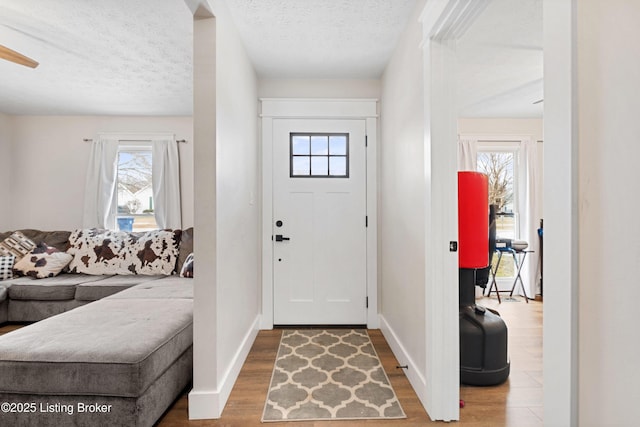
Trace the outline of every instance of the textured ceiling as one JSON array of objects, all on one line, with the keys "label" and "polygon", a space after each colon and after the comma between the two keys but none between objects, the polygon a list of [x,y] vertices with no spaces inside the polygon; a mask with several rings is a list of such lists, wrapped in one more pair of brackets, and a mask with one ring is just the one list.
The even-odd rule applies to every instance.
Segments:
[{"label": "textured ceiling", "polygon": [[543,98],[543,49],[542,0],[492,0],[486,9],[457,44],[458,60],[458,101],[460,108],[460,117],[542,117],[543,103],[533,104]]},{"label": "textured ceiling", "polygon": [[16,114],[107,114],[190,115],[192,107],[192,15],[183,0],[0,0],[0,43],[40,62],[39,68],[31,69],[0,60],[0,111]]},{"label": "textured ceiling", "polygon": [[[0,112],[12,114],[185,115],[192,114],[192,16],[183,0],[0,0],[0,43],[41,62],[39,68],[31,69],[0,60]],[[416,4],[416,0],[226,0],[240,34],[259,76],[274,78],[377,78],[381,75]],[[459,43],[459,102],[462,117],[540,117],[543,104],[533,105],[542,95],[542,0],[492,0],[483,14]]]},{"label": "textured ceiling", "polygon": [[377,78],[381,76],[388,61],[391,56],[416,4],[414,0],[227,0],[228,4],[244,43],[259,75],[274,78]]}]

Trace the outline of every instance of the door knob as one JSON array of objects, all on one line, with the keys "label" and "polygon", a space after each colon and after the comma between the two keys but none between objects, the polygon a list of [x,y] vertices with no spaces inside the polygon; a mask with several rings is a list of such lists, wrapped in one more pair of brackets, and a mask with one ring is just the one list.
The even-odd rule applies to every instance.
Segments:
[{"label": "door knob", "polygon": [[275,235],[275,241],[278,242],[285,241],[289,241],[290,239],[289,237],[285,237],[282,235],[279,234]]}]

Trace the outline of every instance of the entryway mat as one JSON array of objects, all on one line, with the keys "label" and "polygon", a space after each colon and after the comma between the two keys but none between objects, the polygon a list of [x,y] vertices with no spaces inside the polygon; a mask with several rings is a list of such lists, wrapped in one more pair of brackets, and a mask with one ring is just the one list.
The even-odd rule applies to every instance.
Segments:
[{"label": "entryway mat", "polygon": [[262,422],[291,421],[379,419],[392,419],[407,418],[384,370],[366,330],[350,329],[311,329],[309,330],[285,330],[282,335],[262,418]]}]

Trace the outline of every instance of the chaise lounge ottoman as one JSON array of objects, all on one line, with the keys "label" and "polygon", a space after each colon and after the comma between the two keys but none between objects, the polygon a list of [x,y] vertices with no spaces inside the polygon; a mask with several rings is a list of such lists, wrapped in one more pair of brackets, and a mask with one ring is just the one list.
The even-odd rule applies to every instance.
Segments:
[{"label": "chaise lounge ottoman", "polygon": [[6,288],[4,286],[0,285],[0,325],[8,320],[8,292]]},{"label": "chaise lounge ottoman", "polygon": [[190,381],[192,370],[192,300],[187,298],[153,298],[106,298],[44,320],[0,337],[0,402],[5,402],[0,413],[0,425],[23,426],[152,426]]}]

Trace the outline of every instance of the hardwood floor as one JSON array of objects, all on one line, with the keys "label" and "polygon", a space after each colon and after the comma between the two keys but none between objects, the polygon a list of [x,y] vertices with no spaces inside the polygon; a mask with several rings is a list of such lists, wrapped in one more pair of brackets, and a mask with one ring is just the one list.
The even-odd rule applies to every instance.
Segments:
[{"label": "hardwood floor", "polygon": [[[508,302],[503,296],[503,303],[499,305],[496,298],[482,298],[478,304],[498,310],[507,323],[511,369],[510,377],[503,385],[492,387],[461,386],[460,396],[465,402],[458,425],[468,427],[541,427],[543,414],[542,375],[542,303],[533,301],[528,304],[519,296],[517,302]],[[281,331],[260,331],[220,419],[210,420],[188,421],[187,393],[180,398],[158,423],[159,427],[207,426],[244,427],[266,425],[270,426],[299,427],[341,426],[352,427],[364,425],[392,426],[422,426],[436,423],[431,421],[419,401],[402,370],[396,368],[397,362],[384,338],[378,329],[369,331],[373,343],[407,416],[406,420],[389,420],[277,423],[261,424],[260,420],[277,350]]]},{"label": "hardwood floor", "polygon": [[[542,302],[531,301],[528,305],[520,296],[517,302],[509,302],[503,297],[502,305],[494,298],[482,298],[478,304],[498,310],[507,323],[511,369],[510,377],[503,385],[492,387],[461,386],[460,396],[465,402],[458,425],[466,427],[539,427],[543,426],[542,357]],[[236,427],[262,426],[260,420],[280,337],[281,330],[260,331],[220,419],[188,421],[188,390],[180,397],[158,422],[157,427],[215,426]],[[336,426],[356,427],[361,425],[398,426],[421,426],[437,423],[431,422],[401,369],[396,369],[397,362],[379,330],[369,330],[371,339],[407,416],[406,420],[389,420],[277,423],[265,424],[271,426],[299,427]],[[0,334],[6,333],[20,326],[6,325],[0,328]]]}]

